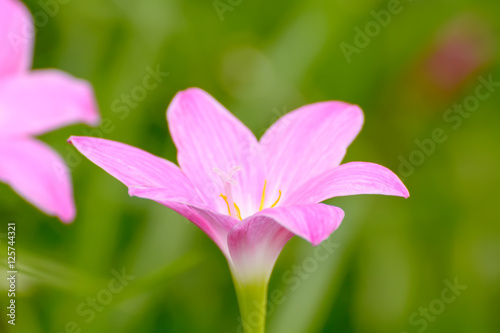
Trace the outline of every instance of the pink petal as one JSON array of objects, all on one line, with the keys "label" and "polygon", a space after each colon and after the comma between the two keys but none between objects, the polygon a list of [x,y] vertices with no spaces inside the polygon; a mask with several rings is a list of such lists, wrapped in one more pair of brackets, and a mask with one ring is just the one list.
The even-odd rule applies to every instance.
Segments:
[{"label": "pink petal", "polygon": [[89,83],[75,78],[63,72],[55,70],[39,70],[0,81],[0,134],[5,135],[37,135],[64,126],[81,122],[94,125],[99,121],[99,116],[93,90]]},{"label": "pink petal", "polygon": [[258,209],[264,181],[260,156],[257,140],[250,130],[246,127],[211,96],[202,90],[194,88],[176,94],[168,109],[167,116],[171,135],[178,150],[178,161],[181,168],[196,187],[208,204],[220,213],[227,213],[227,205],[219,195],[224,192],[222,180],[214,171],[214,167],[227,173],[231,168],[238,166],[242,168],[233,176],[236,183],[233,187],[234,201],[239,205],[243,216],[247,216]]},{"label": "pink petal", "polygon": [[407,189],[400,179],[390,170],[378,164],[363,162],[351,162],[342,165],[310,180],[290,196],[286,202],[289,205],[304,204],[320,202],[333,197],[363,194],[375,194],[409,197],[409,193]]},{"label": "pink petal", "polygon": [[162,189],[164,197],[170,200],[185,202],[199,202],[198,196],[195,192],[193,187],[187,178],[177,166],[169,161],[146,152],[140,149],[121,143],[105,139],[86,137],[82,137],[72,136],[69,140],[79,151],[91,161],[103,169],[128,187],[132,196],[137,190]]},{"label": "pink petal", "polygon": [[232,229],[228,237],[228,244],[234,267],[233,272],[239,275],[239,279],[264,279],[269,277],[275,262],[283,247],[294,234],[306,239],[314,245],[318,245],[330,235],[340,225],[345,213],[339,208],[322,204],[307,205],[273,208],[266,209],[244,220]]},{"label": "pink petal", "polygon": [[57,216],[64,222],[72,222],[75,216],[75,208],[73,198],[71,181],[68,169],[60,156],[48,146],[41,142],[33,139],[15,139],[0,142],[0,180],[10,185],[17,193],[47,214]]},{"label": "pink petal", "polygon": [[269,198],[277,198],[279,188],[283,193],[283,198],[296,190],[311,179],[325,172],[338,166],[344,157],[347,148],[358,134],[363,124],[364,118],[361,109],[357,106],[335,101],[333,102],[323,102],[304,106],[280,118],[264,135],[260,140],[268,168]]},{"label": "pink petal", "polygon": [[0,0],[0,79],[28,70],[31,66],[34,40],[34,29],[31,14],[21,1],[13,0]]},{"label": "pink petal", "polygon": [[344,217],[344,213],[342,209],[333,206],[322,204],[311,204],[306,205],[283,207],[265,209],[255,215],[260,216],[265,216],[271,218],[284,227],[296,235],[305,239],[315,246],[319,245],[325,239],[340,226],[340,224]]}]

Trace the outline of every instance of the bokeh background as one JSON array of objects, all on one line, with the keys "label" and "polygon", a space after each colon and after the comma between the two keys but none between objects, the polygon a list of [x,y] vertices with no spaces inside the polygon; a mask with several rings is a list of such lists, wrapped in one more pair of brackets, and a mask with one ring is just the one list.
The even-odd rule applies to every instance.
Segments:
[{"label": "bokeh background", "polygon": [[[177,153],[166,128],[165,109],[176,92],[195,85],[209,91],[259,136],[281,115],[302,105],[323,100],[341,100],[361,105],[366,115],[365,128],[349,150],[345,161],[371,161],[387,166],[403,178],[412,195],[409,199],[375,196],[344,197],[328,201],[347,211],[342,227],[329,238],[335,249],[324,261],[315,260],[314,247],[300,239],[293,239],[285,248],[273,273],[270,289],[284,292],[283,303],[275,306],[268,320],[269,333],[340,332],[355,333],[467,332],[500,333],[500,227],[497,209],[500,183],[499,126],[500,87],[492,86],[488,97],[475,104],[476,89],[482,85],[479,76],[500,83],[500,4],[497,0],[411,1],[346,0],[308,1],[220,0],[218,13],[212,0],[58,0],[25,0],[32,12],[38,14],[34,68],[58,67],[94,84],[105,126],[93,129],[79,124],[56,131],[40,138],[57,149],[71,166],[78,212],[76,222],[67,226],[33,208],[5,185],[0,183],[2,242],[5,246],[6,223],[16,221],[19,276],[17,326],[11,327],[3,317],[0,323],[1,332],[53,333],[70,332],[238,332],[238,307],[227,264],[217,247],[197,228],[164,207],[150,201],[128,197],[126,187],[79,155],[65,140],[71,135],[99,136],[131,144],[174,161]],[[135,277],[110,303],[91,314],[81,315],[76,310],[107,287],[115,269]],[[170,73],[156,88],[137,96],[148,68]],[[442,301],[447,282],[468,286],[449,304]],[[472,112],[457,113],[448,109],[465,101]],[[442,129],[446,138],[430,144],[434,130]],[[0,250],[0,268],[5,269],[6,248]],[[390,10],[398,11],[390,17],[373,14]],[[128,106],[123,99],[135,92],[136,96]],[[6,280],[1,280],[2,300],[5,300]],[[307,274],[294,273],[294,267],[305,269]],[[428,318],[419,312],[430,306]]]}]

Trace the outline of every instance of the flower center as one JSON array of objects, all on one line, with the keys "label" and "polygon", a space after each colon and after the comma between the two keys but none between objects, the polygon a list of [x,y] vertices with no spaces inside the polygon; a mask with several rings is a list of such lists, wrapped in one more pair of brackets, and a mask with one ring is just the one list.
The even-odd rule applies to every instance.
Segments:
[{"label": "flower center", "polygon": [[[232,185],[236,185],[236,181],[233,178],[234,174],[242,168],[237,166],[230,169],[230,172],[226,173],[219,169],[213,169],[220,176],[224,184],[224,188],[225,194],[221,193],[219,197],[222,197],[226,203],[228,211],[229,216],[236,217],[240,220],[242,220],[241,211],[238,205],[234,201],[232,191]],[[267,184],[267,180],[265,180],[259,210],[260,211],[264,209],[266,194]],[[279,196],[277,200],[272,204],[270,208],[274,208],[279,202],[283,193],[279,189]]]}]

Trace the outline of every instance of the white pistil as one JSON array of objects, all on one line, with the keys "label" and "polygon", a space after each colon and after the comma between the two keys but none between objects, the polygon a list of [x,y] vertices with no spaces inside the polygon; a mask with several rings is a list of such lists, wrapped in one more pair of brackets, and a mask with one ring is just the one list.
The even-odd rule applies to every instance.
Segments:
[{"label": "white pistil", "polygon": [[230,172],[225,172],[219,169],[215,168],[212,170],[220,176],[224,186],[225,195],[221,195],[225,200],[228,206],[229,215],[236,218],[241,218],[240,213],[236,211],[236,205],[233,198],[232,187],[237,182],[233,178],[234,174],[242,168],[238,166],[235,166],[228,171]]},{"label": "white pistil", "polygon": [[229,208],[230,216],[235,217],[239,216],[236,213],[235,209],[235,205],[233,197],[231,184],[230,182],[226,182],[224,187],[225,189],[227,200],[227,201]]}]

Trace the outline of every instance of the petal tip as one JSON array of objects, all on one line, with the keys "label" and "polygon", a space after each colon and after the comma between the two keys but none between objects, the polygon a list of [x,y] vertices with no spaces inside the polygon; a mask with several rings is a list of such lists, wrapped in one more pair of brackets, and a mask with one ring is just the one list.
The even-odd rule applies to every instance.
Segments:
[{"label": "petal tip", "polygon": [[189,97],[196,94],[202,93],[206,93],[203,89],[196,87],[189,87],[187,88],[179,91],[175,94],[174,99],[178,98],[182,98]]},{"label": "petal tip", "polygon": [[405,199],[407,199],[411,196],[410,195],[409,191],[402,181],[398,178],[397,179],[397,183],[393,185],[393,193],[390,193],[390,195],[401,197]]},{"label": "petal tip", "polygon": [[90,126],[95,127],[101,124],[101,117],[98,111],[97,112],[97,108],[90,110],[85,118],[84,123],[85,123]]},{"label": "petal tip", "polygon": [[73,223],[76,216],[77,215],[73,212],[69,213],[66,213],[58,215],[58,217],[62,223],[68,225]]},{"label": "petal tip", "polygon": [[101,116],[99,110],[98,104],[93,86],[88,81],[81,79],[75,79],[81,82],[82,88],[82,118],[82,122],[90,126],[94,127],[100,124],[101,120]]},{"label": "petal tip", "polygon": [[81,144],[83,140],[86,137],[76,136],[70,136],[66,141],[67,143],[72,145],[76,147],[77,145]]},{"label": "petal tip", "polygon": [[410,194],[408,189],[400,178],[394,174],[397,178],[398,183],[399,186],[397,195],[406,199],[410,197]]}]

